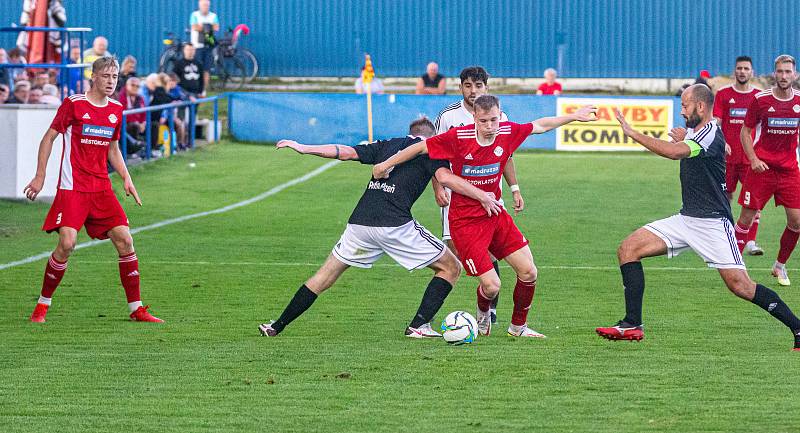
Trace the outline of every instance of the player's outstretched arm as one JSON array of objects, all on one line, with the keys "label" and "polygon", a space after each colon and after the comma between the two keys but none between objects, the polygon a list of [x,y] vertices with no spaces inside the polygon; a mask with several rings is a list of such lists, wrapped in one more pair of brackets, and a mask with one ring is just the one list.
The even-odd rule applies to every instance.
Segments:
[{"label": "player's outstretched arm", "polygon": [[123,186],[126,196],[133,196],[138,206],[142,206],[141,200],[129,174],[120,149],[118,141],[111,141],[109,151],[108,160],[112,167],[123,179]]},{"label": "player's outstretched arm", "polygon": [[533,126],[531,134],[541,134],[564,125],[575,121],[584,122],[596,121],[597,106],[591,105],[581,107],[571,114],[562,116],[548,117],[538,119],[532,122]]},{"label": "player's outstretched arm", "polygon": [[755,172],[759,173],[769,169],[769,166],[758,158],[755,153],[752,136],[752,129],[743,125],[743,126],[740,132],[740,140],[746,156],[751,164],[751,169]]},{"label": "player's outstretched arm", "polygon": [[487,212],[488,216],[498,215],[501,210],[500,202],[495,198],[493,193],[481,190],[463,179],[453,174],[450,169],[442,167],[435,172],[435,177],[441,184],[462,195],[478,201]]},{"label": "player's outstretched arm", "polygon": [[325,158],[343,160],[359,160],[357,152],[350,146],[339,144],[313,145],[305,145],[292,140],[280,140],[276,145],[276,149],[290,148],[301,154],[306,154],[313,155]]},{"label": "player's outstretched arm", "polygon": [[[691,149],[688,144],[683,141],[683,137],[677,137],[681,140],[677,142],[671,142],[646,135],[634,129],[625,119],[621,112],[617,109],[614,109],[615,115],[623,130],[624,134],[640,144],[652,152],[660,156],[671,159],[676,160],[685,158],[691,155]],[[683,131],[683,136],[685,136],[685,131]]]},{"label": "player's outstretched arm", "polygon": [[419,155],[428,153],[427,145],[425,139],[404,149],[383,162],[373,165],[373,177],[376,179],[380,179],[388,177],[389,172],[396,166],[412,159]]},{"label": "player's outstretched arm", "polygon": [[37,168],[35,176],[24,189],[23,191],[27,198],[32,201],[36,199],[37,195],[41,192],[45,181],[47,164],[52,150],[53,144],[59,133],[55,129],[49,128],[40,142],[37,160]]}]

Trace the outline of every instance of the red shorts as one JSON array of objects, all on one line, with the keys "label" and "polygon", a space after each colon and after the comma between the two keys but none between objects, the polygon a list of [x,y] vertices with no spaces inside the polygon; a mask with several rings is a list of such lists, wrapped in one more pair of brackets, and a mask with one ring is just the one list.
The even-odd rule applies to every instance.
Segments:
[{"label": "red shorts", "polygon": [[515,224],[512,217],[504,210],[501,214],[491,217],[472,219],[464,221],[450,221],[451,235],[461,262],[468,275],[473,276],[480,275],[494,268],[490,254],[500,260],[529,244],[528,240],[524,237]]},{"label": "red shorts", "polygon": [[762,210],[773,195],[775,196],[775,205],[796,209],[800,209],[800,169],[792,169],[788,170],[771,168],[758,174],[749,169],[744,181],[738,202],[744,207],[752,209]]},{"label": "red shorts", "polygon": [[750,169],[750,164],[726,164],[726,190],[729,194],[733,194],[736,190],[738,182],[744,185],[744,180],[747,173]]},{"label": "red shorts", "polygon": [[108,231],[117,226],[128,226],[128,219],[118,200],[112,190],[97,192],[82,192],[59,189],[42,228],[49,233],[61,227],[70,227],[79,231],[84,225],[89,236],[96,239],[106,239]]}]

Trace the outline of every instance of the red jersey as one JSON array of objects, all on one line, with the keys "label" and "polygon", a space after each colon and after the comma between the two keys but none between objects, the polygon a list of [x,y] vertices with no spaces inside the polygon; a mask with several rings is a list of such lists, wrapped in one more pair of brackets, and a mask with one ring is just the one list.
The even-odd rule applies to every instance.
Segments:
[{"label": "red jersey", "polygon": [[[493,193],[498,200],[501,196],[501,179],[504,168],[510,156],[532,132],[533,123],[521,124],[510,122],[500,122],[499,131],[493,143],[484,146],[477,142],[475,125],[470,125],[452,128],[448,131],[426,140],[430,159],[445,159],[450,162],[453,173],[482,190]],[[487,217],[486,212],[477,201],[453,192],[450,207],[450,221],[466,218]]]},{"label": "red jersey", "polygon": [[108,98],[105,106],[96,106],[89,101],[84,94],[74,94],[63,100],[50,127],[63,135],[63,148],[58,187],[59,189],[86,192],[110,191],[111,187],[107,166],[109,148],[110,142],[119,140],[123,107],[118,101]]},{"label": "red jersey", "polygon": [[560,94],[562,92],[562,88],[561,83],[555,82],[551,85],[545,82],[540,85],[537,90],[542,91],[542,95],[554,95],[557,90]]},{"label": "red jersey", "polygon": [[792,97],[786,100],[776,99],[771,88],[757,93],[746,114],[744,125],[755,130],[755,139],[754,143],[756,156],[771,168],[786,169],[798,169],[797,153],[798,137],[798,126],[800,122],[800,91],[792,89]]},{"label": "red jersey", "polygon": [[757,93],[762,91],[754,87],[748,92],[741,92],[735,89],[734,85],[730,85],[720,89],[716,94],[713,109],[713,116],[721,119],[721,126],[726,143],[731,147],[731,155],[727,155],[726,162],[729,164],[745,164],[749,165],[749,161],[744,153],[740,138],[740,133],[748,110]]}]

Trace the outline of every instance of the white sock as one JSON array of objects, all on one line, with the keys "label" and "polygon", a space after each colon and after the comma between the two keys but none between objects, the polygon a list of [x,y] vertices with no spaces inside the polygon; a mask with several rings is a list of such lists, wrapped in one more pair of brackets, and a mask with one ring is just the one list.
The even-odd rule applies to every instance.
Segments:
[{"label": "white sock", "polygon": [[51,298],[48,298],[40,295],[38,302],[40,304],[44,304],[50,306],[51,304]]},{"label": "white sock", "polygon": [[774,267],[781,269],[783,269],[785,268],[785,264],[781,263],[777,261],[776,260],[773,266]]},{"label": "white sock", "polygon": [[143,303],[140,301],[136,301],[134,302],[128,303],[128,306],[131,313],[132,313],[138,309],[139,308],[143,306]]},{"label": "white sock", "polygon": [[525,325],[517,326],[519,325],[510,324],[509,326],[509,330],[514,333],[519,333],[521,330]]}]

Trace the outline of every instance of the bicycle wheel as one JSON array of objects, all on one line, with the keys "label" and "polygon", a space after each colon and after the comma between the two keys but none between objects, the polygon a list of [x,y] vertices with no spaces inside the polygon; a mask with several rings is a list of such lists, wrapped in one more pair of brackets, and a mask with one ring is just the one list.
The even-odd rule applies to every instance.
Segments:
[{"label": "bicycle wheel", "polygon": [[259,67],[258,62],[254,54],[249,50],[245,48],[237,48],[236,56],[241,62],[245,68],[247,75],[246,82],[250,82],[258,76]]},{"label": "bicycle wheel", "polygon": [[214,87],[218,89],[229,90],[237,90],[242,88],[246,81],[247,75],[245,68],[241,61],[235,57],[218,57],[216,64],[217,80]]},{"label": "bicycle wheel", "polygon": [[183,57],[179,48],[175,46],[171,46],[164,51],[160,56],[159,63],[158,72],[171,72],[173,68],[174,62]]}]

